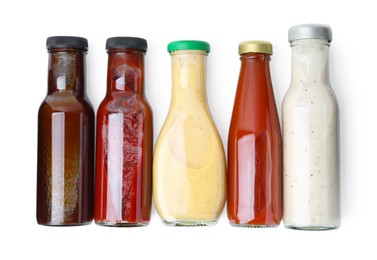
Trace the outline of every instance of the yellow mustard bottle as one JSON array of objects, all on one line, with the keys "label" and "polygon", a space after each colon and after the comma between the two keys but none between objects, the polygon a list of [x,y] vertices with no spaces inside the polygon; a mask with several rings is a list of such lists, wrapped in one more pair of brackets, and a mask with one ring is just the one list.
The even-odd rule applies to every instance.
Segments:
[{"label": "yellow mustard bottle", "polygon": [[153,190],[154,202],[158,213],[165,224],[173,226],[206,226],[216,224],[224,205],[226,197],[226,163],[223,145],[209,110],[206,94],[206,59],[211,47],[207,42],[199,41],[177,41],[169,43],[168,48],[172,61],[172,97],[169,112],[157,141],[153,162]]}]

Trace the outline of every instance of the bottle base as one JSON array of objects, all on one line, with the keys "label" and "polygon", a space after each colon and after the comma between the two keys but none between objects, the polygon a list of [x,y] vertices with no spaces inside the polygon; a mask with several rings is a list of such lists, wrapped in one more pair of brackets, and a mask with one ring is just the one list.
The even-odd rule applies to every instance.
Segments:
[{"label": "bottle base", "polygon": [[64,227],[73,226],[71,227],[78,226],[82,226],[89,225],[93,222],[91,221],[87,222],[77,223],[72,223],[56,222],[48,222],[44,223],[38,222],[38,224],[43,226],[60,227]]},{"label": "bottle base", "polygon": [[168,226],[173,226],[188,227],[192,227],[209,226],[213,226],[217,224],[217,220],[210,220],[206,221],[196,220],[175,220],[173,221],[163,220],[163,223]]},{"label": "bottle base", "polygon": [[338,226],[299,226],[289,225],[285,225],[286,228],[295,230],[308,231],[324,231],[337,229],[340,227]]},{"label": "bottle base", "polygon": [[275,228],[279,226],[278,224],[263,224],[259,225],[255,224],[241,224],[231,223],[230,222],[231,226],[235,227],[246,228]]},{"label": "bottle base", "polygon": [[122,221],[118,222],[102,221],[100,222],[95,222],[96,224],[100,226],[113,227],[141,227],[146,226],[150,223],[148,222],[140,222],[142,223],[132,222]]}]

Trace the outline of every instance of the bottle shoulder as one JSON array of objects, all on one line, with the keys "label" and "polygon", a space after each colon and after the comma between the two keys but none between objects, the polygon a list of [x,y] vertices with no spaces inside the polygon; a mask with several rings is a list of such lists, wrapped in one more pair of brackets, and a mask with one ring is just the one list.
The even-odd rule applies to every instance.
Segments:
[{"label": "bottle shoulder", "polygon": [[309,98],[313,96],[318,96],[316,97],[324,98],[329,97],[336,100],[336,96],[330,84],[318,84],[314,83],[312,84],[300,84],[302,85],[291,84],[288,89],[286,93],[285,98]]},{"label": "bottle shoulder", "polygon": [[107,94],[100,104],[98,109],[98,113],[102,113],[106,114],[113,113],[142,113],[152,115],[152,111],[150,106],[146,99],[135,94],[130,94],[118,93],[116,94]]},{"label": "bottle shoulder", "polygon": [[175,121],[178,118],[185,118],[186,120],[190,120],[194,118],[196,119],[200,119],[201,124],[214,124],[214,122],[207,103],[193,104],[189,102],[185,103],[184,101],[180,103],[176,103],[172,102],[169,109],[165,122]]},{"label": "bottle shoulder", "polygon": [[[187,111],[178,109],[176,110],[169,110],[168,114],[165,120],[158,139],[158,142],[163,142],[171,133],[175,133],[174,136],[179,137],[186,136],[187,139],[189,135],[184,133],[189,133],[190,138],[195,139],[195,136],[208,136],[209,140],[215,138],[215,142],[221,141],[217,128],[211,115],[208,110],[203,109],[198,111],[192,110]],[[183,135],[177,134],[179,133]]]},{"label": "bottle shoulder", "polygon": [[75,95],[71,92],[56,92],[46,96],[42,102],[39,109],[40,112],[44,111],[57,112],[82,112],[94,115],[94,111],[91,102],[85,97],[79,97]]},{"label": "bottle shoulder", "polygon": [[300,107],[306,107],[311,110],[318,109],[322,110],[322,111],[335,109],[336,111],[338,108],[338,104],[336,96],[333,90],[330,85],[315,85],[293,86],[291,85],[288,90],[283,100],[283,112],[290,109],[294,109]]}]

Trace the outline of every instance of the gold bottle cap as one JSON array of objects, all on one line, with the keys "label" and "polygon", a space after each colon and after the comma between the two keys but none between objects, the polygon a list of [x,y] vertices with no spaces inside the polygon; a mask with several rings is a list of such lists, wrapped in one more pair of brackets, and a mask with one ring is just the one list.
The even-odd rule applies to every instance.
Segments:
[{"label": "gold bottle cap", "polygon": [[250,53],[265,53],[271,55],[272,55],[272,45],[270,42],[264,41],[244,41],[239,44],[239,54]]}]

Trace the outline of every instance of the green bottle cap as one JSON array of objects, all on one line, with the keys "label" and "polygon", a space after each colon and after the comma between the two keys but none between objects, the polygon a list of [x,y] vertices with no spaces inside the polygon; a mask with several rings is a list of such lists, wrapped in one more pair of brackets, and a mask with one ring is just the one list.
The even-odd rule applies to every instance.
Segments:
[{"label": "green bottle cap", "polygon": [[168,52],[176,51],[181,50],[202,50],[208,53],[210,52],[210,47],[209,43],[204,41],[188,40],[180,40],[182,41],[178,41],[170,42],[168,45]]}]

